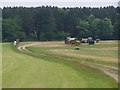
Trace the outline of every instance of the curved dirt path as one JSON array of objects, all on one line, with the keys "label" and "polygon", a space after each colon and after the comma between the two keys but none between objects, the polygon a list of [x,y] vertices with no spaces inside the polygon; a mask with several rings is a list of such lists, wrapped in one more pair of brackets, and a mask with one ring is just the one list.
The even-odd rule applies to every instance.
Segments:
[{"label": "curved dirt path", "polygon": [[[100,64],[91,64],[87,66],[90,66],[99,70],[103,72],[107,75],[111,77],[115,80],[120,83],[119,77],[118,73],[113,72],[108,69],[110,69],[119,71],[120,69],[118,69],[118,67],[109,66]],[[19,46],[18,49],[23,52],[27,52],[32,53],[32,52],[26,49],[27,47],[32,46],[39,45],[39,43],[34,43],[32,44],[28,44]]]},{"label": "curved dirt path", "polygon": [[33,53],[29,51],[25,48],[27,47],[37,45],[39,43],[36,43],[32,44],[28,44],[19,46],[18,49],[23,52],[27,52],[26,51],[31,53]]}]

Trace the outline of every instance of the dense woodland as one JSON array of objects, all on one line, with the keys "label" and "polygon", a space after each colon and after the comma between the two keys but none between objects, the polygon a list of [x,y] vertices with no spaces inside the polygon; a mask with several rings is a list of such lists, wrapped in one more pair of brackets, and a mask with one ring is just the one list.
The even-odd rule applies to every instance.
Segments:
[{"label": "dense woodland", "polygon": [[2,40],[5,41],[12,41],[18,38],[23,41],[40,41],[59,40],[63,40],[68,36],[70,36],[75,37],[79,39],[91,36],[92,37],[95,39],[97,38],[105,40],[107,39],[120,39],[120,38],[118,38],[118,33],[120,25],[120,8],[118,7],[116,7],[116,8],[112,6],[100,8],[92,8],[88,7],[78,8],[79,7],[73,8],[62,8],[47,6],[42,6],[40,7],[33,7],[29,8],[23,7],[4,7],[2,10],[2,35]]}]

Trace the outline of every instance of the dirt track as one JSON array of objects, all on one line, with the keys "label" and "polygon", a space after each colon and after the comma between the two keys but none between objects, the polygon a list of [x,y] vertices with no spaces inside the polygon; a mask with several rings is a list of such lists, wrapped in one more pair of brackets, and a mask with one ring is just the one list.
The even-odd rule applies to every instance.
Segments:
[{"label": "dirt track", "polygon": [[35,44],[31,44],[23,45],[19,46],[18,49],[23,52],[27,52],[25,51],[29,52],[31,52],[27,50],[26,47],[33,46],[37,45],[39,43],[33,43]]}]

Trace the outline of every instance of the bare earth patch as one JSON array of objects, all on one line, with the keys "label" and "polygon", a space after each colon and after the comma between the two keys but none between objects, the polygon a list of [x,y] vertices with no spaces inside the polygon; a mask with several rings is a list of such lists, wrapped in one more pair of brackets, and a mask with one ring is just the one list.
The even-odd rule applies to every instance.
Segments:
[{"label": "bare earth patch", "polygon": [[112,44],[116,43],[117,45],[118,41],[112,41],[108,40],[110,41],[99,41],[101,42],[97,44]]},{"label": "bare earth patch", "polygon": [[79,57],[85,58],[89,58],[97,60],[107,61],[110,62],[108,61],[112,62],[116,62],[117,64],[118,60],[118,59],[113,58],[109,57],[102,57],[90,55],[79,54],[74,52],[74,50],[69,50],[59,49],[56,49],[52,50],[48,50],[54,53],[63,54],[76,57],[81,58]]},{"label": "bare earth patch", "polygon": [[64,44],[64,42],[37,42],[37,44],[32,47],[59,47],[66,46],[68,45]]},{"label": "bare earth patch", "polygon": [[109,47],[105,48],[85,48],[85,50],[118,50],[118,47],[114,47],[110,48],[112,47]]}]

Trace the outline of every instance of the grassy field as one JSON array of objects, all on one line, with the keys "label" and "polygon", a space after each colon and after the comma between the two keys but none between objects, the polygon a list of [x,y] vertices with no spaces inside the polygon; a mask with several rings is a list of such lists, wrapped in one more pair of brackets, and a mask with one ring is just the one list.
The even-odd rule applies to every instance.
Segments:
[{"label": "grassy field", "polygon": [[[31,88],[113,88],[118,87],[118,85],[116,81],[111,77],[99,70],[90,66],[91,65],[95,64],[108,65],[113,67],[117,67],[118,61],[117,59],[118,55],[117,45],[117,41],[110,41],[106,42],[102,42],[94,45],[88,45],[86,44],[78,46],[75,46],[66,45],[62,42],[38,42],[36,45],[27,47],[27,48],[30,52],[24,51],[26,52],[22,52],[15,48],[9,43],[3,43],[3,51],[2,55],[3,61],[3,88]],[[80,47],[80,50],[75,50],[76,47]],[[25,42],[26,43],[21,43],[22,45],[25,44],[30,44]]]},{"label": "grassy field", "polygon": [[2,44],[0,42],[0,89],[2,89]]}]

